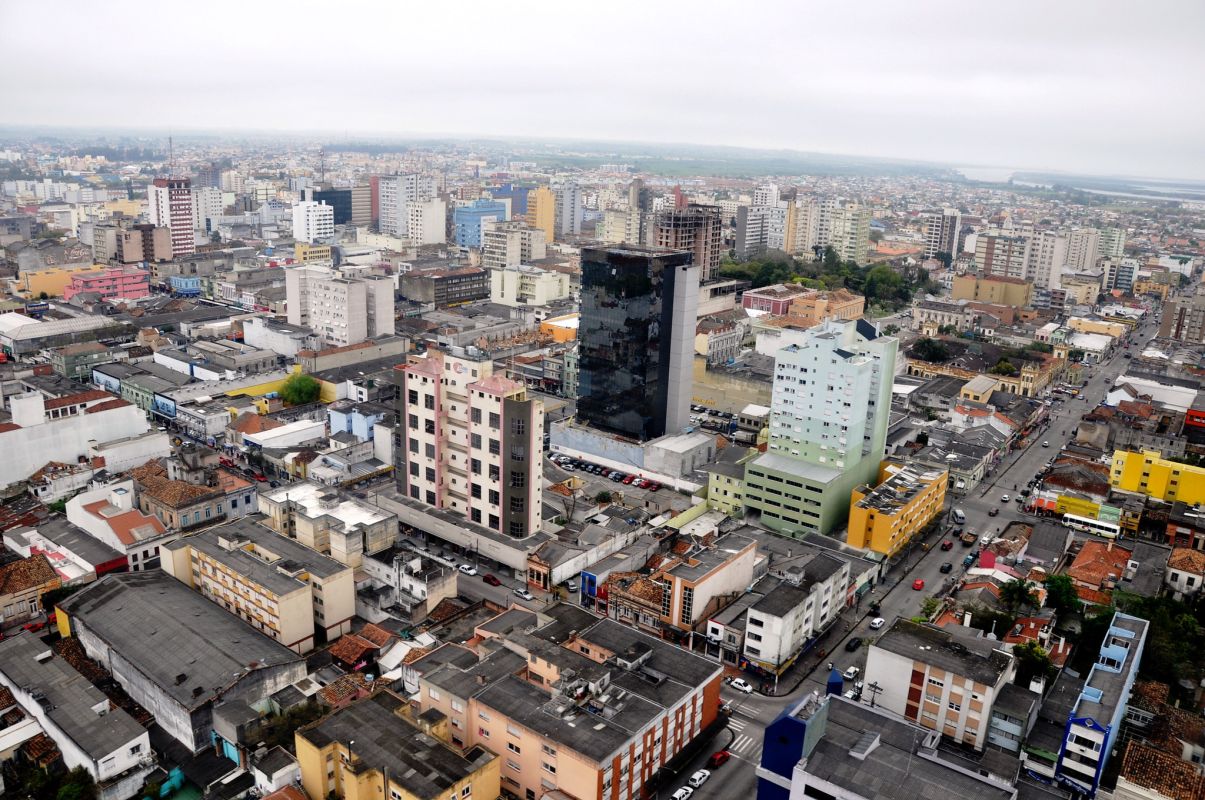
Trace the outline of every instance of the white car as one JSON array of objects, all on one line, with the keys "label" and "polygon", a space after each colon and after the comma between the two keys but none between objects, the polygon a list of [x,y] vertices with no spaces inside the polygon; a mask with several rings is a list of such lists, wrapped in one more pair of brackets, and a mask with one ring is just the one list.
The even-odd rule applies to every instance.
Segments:
[{"label": "white car", "polygon": [[466,564],[461,564],[458,568],[461,573],[470,576],[476,576],[478,573],[477,569],[474,566]]},{"label": "white car", "polygon": [[1049,441],[1042,441],[1041,446],[1045,448],[1050,446],[1050,445]]},{"label": "white car", "polygon": [[517,588],[513,591],[514,595],[526,601],[532,601],[536,598],[527,590],[523,588]]},{"label": "white car", "polygon": [[870,622],[869,627],[873,630],[877,630],[881,628],[885,625],[885,619],[881,617],[876,617]]},{"label": "white car", "polygon": [[693,795],[694,791],[691,787],[683,786],[675,791],[672,796],[672,800],[687,800]]},{"label": "white car", "polygon": [[1008,494],[1003,494],[1001,497],[1001,502],[1006,503],[1010,501],[1010,495]]},{"label": "white car", "polygon": [[753,686],[746,681],[738,678],[732,681],[731,687],[736,690],[746,694],[751,694],[753,691]]},{"label": "white car", "polygon": [[697,788],[703,785],[710,777],[710,771],[705,769],[700,769],[692,774],[688,781],[689,787]]},{"label": "white car", "polygon": [[849,666],[842,675],[845,680],[854,680],[861,672],[860,668],[853,666]]}]

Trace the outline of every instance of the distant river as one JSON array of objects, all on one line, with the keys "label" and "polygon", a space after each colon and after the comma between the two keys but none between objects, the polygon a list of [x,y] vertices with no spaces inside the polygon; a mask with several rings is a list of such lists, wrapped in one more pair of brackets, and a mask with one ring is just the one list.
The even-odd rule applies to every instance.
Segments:
[{"label": "distant river", "polygon": [[966,178],[971,181],[995,183],[1007,183],[1016,171],[1012,168],[990,167],[957,167],[956,171],[960,173]]}]

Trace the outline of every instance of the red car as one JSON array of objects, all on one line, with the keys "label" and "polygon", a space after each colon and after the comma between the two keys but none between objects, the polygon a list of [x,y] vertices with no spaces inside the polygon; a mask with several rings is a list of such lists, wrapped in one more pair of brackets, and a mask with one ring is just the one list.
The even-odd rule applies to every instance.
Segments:
[{"label": "red car", "polygon": [[257,482],[265,482],[269,479],[262,473],[256,472],[253,476]]},{"label": "red car", "polygon": [[914,580],[912,584],[912,590],[923,590],[925,585],[924,579],[918,579]]},{"label": "red car", "polygon": [[629,475],[623,478],[622,483],[626,485],[631,484],[637,479],[635,475]]},{"label": "red car", "polygon": [[36,632],[45,628],[47,623],[45,622],[33,622],[23,625],[23,631]]},{"label": "red car", "polygon": [[661,487],[660,483],[654,481],[649,484],[647,488],[648,491],[654,492],[658,491]]},{"label": "red car", "polygon": [[726,763],[731,758],[731,753],[727,750],[720,750],[711,755],[708,760],[708,767],[714,769]]},{"label": "red car", "polygon": [[942,542],[940,549],[944,551],[948,551],[952,549],[954,545],[953,541],[947,539]]},{"label": "red car", "polygon": [[491,574],[485,574],[483,577],[483,581],[489,585],[494,586],[500,586],[501,582],[498,578]]}]

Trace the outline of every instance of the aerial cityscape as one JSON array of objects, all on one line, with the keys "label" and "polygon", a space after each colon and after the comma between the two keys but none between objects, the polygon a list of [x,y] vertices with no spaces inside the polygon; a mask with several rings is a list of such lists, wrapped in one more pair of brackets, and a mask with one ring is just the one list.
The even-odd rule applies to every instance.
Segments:
[{"label": "aerial cityscape", "polygon": [[992,9],[945,2],[820,7],[774,2],[749,9],[679,2],[573,9],[540,1],[503,6],[351,3],[82,4],[0,6],[0,42],[10,72],[0,88],[0,799],[29,800],[1205,800],[1205,111],[1190,100],[1205,69],[1205,7],[1074,2]]}]

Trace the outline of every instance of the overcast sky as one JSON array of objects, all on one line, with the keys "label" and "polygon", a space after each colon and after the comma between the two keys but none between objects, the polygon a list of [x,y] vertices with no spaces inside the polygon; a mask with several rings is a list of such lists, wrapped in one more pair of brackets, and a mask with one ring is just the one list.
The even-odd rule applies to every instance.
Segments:
[{"label": "overcast sky", "polygon": [[38,2],[0,1],[0,45],[6,77],[0,83],[0,124],[306,130],[325,129],[352,134],[413,133],[544,136],[733,145],[931,160],[946,163],[1205,179],[1205,45],[1205,2],[1051,0],[1003,3],[848,0],[819,4],[811,2],[614,0],[599,3],[450,0],[170,2]]}]

